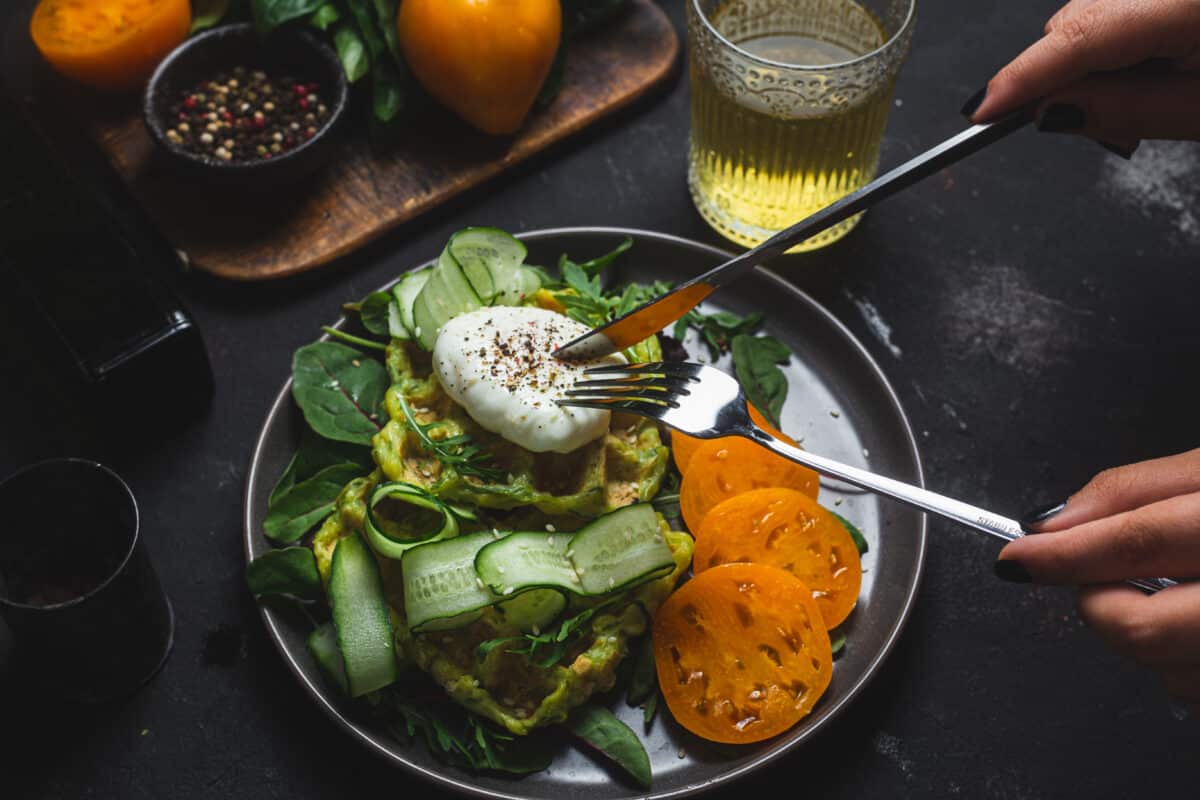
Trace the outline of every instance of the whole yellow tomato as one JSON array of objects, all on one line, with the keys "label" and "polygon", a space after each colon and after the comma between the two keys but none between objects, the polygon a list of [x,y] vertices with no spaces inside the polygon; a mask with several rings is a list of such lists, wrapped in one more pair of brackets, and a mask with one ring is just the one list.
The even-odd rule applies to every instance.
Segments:
[{"label": "whole yellow tomato", "polygon": [[145,80],[164,56],[186,38],[191,24],[190,0],[40,0],[29,23],[33,41],[42,54],[58,72],[72,79],[97,88],[116,90],[135,88]]},{"label": "whole yellow tomato", "polygon": [[475,127],[489,134],[513,134],[527,115],[553,63],[560,39],[562,20],[559,0],[402,0],[397,21],[399,39],[407,61],[417,79],[440,102]]}]

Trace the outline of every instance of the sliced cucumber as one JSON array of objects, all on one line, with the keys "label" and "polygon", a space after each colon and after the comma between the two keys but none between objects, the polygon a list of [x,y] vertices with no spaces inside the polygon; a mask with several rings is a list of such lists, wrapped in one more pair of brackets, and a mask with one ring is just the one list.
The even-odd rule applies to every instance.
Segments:
[{"label": "sliced cucumber", "polygon": [[338,645],[337,632],[332,622],[326,622],[319,626],[311,633],[306,642],[308,650],[320,669],[325,679],[337,687],[345,694],[349,694],[349,686],[347,680],[344,660]]},{"label": "sliced cucumber", "polygon": [[558,588],[580,594],[582,587],[568,552],[575,533],[551,533],[523,532],[510,534],[483,547],[476,556],[475,569],[479,577],[493,592],[503,597],[540,587]]},{"label": "sliced cucumber", "polygon": [[426,284],[417,295],[413,305],[414,335],[424,349],[432,350],[439,330],[446,322],[462,313],[482,307],[482,302],[461,268],[454,259],[447,256],[439,260]]},{"label": "sliced cucumber", "polygon": [[521,266],[507,278],[507,282],[498,292],[494,301],[494,305],[519,305],[543,285],[541,276],[536,269],[525,266]]},{"label": "sliced cucumber", "polygon": [[554,589],[536,589],[521,594],[498,605],[498,609],[503,613],[507,621],[523,632],[531,632],[538,633],[546,628],[565,610],[568,601],[566,595]]},{"label": "sliced cucumber", "polygon": [[394,293],[392,302],[387,305],[387,314],[388,332],[390,337],[398,339],[407,340],[411,338],[411,334],[404,325],[401,317],[399,303],[394,300]]},{"label": "sliced cucumber", "polygon": [[409,626],[414,633],[462,626],[478,617],[481,610],[496,603],[500,598],[491,593],[479,578],[474,568],[476,553],[486,545],[496,540],[491,532],[483,531],[414,547],[405,553],[402,560],[405,609]]},{"label": "sliced cucumber", "polygon": [[410,338],[415,337],[415,324],[413,316],[413,306],[415,299],[428,280],[432,271],[431,269],[425,269],[405,274],[393,288],[392,291],[395,298],[401,322],[408,332]]},{"label": "sliced cucumber", "polygon": [[[364,524],[364,530],[371,547],[386,558],[400,559],[405,551],[426,542],[450,538],[458,535],[459,528],[457,518],[450,508],[433,495],[421,487],[403,482],[384,482],[376,486],[369,496]],[[406,531],[409,535],[403,536],[378,513],[377,505],[386,499],[395,500],[433,513],[437,517],[436,522],[421,529]]]},{"label": "sliced cucumber", "polygon": [[675,566],[673,555],[660,530],[657,516],[650,504],[635,504],[616,510],[597,519],[577,532],[571,542],[572,557],[585,594],[598,595],[621,590],[669,573]]},{"label": "sliced cucumber", "polygon": [[451,236],[446,248],[467,275],[483,302],[488,305],[513,284],[513,275],[518,272],[527,252],[524,244],[506,232],[496,228],[482,227],[472,227],[461,230]]},{"label": "sliced cucumber", "polygon": [[397,670],[393,632],[378,566],[372,553],[355,533],[338,541],[333,553],[328,590],[331,612],[343,661],[350,696],[357,697],[391,684],[396,680]]}]

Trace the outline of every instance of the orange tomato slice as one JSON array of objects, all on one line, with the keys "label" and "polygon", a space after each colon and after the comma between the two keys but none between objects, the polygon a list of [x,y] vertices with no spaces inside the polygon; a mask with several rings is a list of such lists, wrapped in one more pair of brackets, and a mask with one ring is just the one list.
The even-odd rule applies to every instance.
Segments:
[{"label": "orange tomato slice", "polygon": [[693,455],[680,487],[680,510],[687,527],[694,533],[700,530],[705,515],[718,504],[738,494],[755,489],[779,487],[796,489],[815,499],[818,493],[819,479],[817,473],[780,456],[749,440],[737,436],[708,441],[699,447]]},{"label": "orange tomato slice", "polygon": [[55,69],[66,77],[97,88],[116,90],[135,88],[145,80],[164,56],[187,37],[191,23],[190,0],[41,0],[35,10],[30,23],[31,36],[39,51]]},{"label": "orange tomato slice", "polygon": [[[677,431],[672,431],[670,440],[672,452],[675,464],[681,475],[686,473],[687,465],[694,454],[704,443],[713,440],[696,438]],[[772,425],[753,405],[747,404],[750,417],[758,426],[774,436],[794,446],[798,446],[797,442]]]},{"label": "orange tomato slice", "polygon": [[722,502],[708,512],[696,534],[693,568],[698,572],[726,563],[749,562],[772,565],[792,573],[809,587],[828,629],[834,628],[847,618],[856,604],[861,586],[862,570],[858,550],[846,529],[832,514],[806,495],[791,489],[767,488],[743,493]]},{"label": "orange tomato slice", "polygon": [[669,596],[654,618],[653,641],[657,675],[664,699],[676,720],[694,734],[716,742],[739,744],[765,740],[788,729],[810,712],[830,683],[832,672],[831,643],[816,604],[807,587],[792,574],[765,564],[724,564],[701,572]]}]

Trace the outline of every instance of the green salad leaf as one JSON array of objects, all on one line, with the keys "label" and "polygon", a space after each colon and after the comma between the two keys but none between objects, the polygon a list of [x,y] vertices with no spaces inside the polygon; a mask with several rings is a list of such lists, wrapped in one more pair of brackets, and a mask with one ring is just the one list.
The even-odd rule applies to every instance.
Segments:
[{"label": "green salad leaf", "polygon": [[846,529],[850,535],[860,555],[866,554],[869,550],[869,544],[859,528],[838,513],[830,511],[841,523]]},{"label": "green salad leaf", "polygon": [[389,382],[383,365],[354,348],[334,342],[316,342],[297,349],[293,358],[293,396],[312,430],[325,438],[352,443],[370,445],[373,436],[382,428],[385,415],[381,406]]},{"label": "green salad leaf", "polygon": [[630,775],[645,789],[651,786],[651,769],[649,759],[644,747],[635,732],[622,722],[610,710],[595,704],[585,704],[572,713],[565,725],[577,737],[606,756]]},{"label": "green salad leaf", "polygon": [[327,2],[322,5],[313,13],[309,19],[309,25],[322,31],[328,31],[333,24],[340,20],[341,16],[337,6],[333,3]]},{"label": "green salad leaf", "polygon": [[780,414],[789,389],[786,377],[777,365],[789,361],[791,353],[787,346],[772,336],[753,336],[746,334],[739,334],[732,339],[731,345],[735,374],[745,393],[748,401],[764,414],[775,427],[780,427]]},{"label": "green salad leaf", "polygon": [[292,20],[307,16],[316,12],[327,0],[252,0],[251,9],[256,26],[260,32],[267,33]]},{"label": "green salad leaf", "polygon": [[289,543],[297,541],[334,510],[337,497],[348,482],[364,474],[363,468],[356,464],[346,463],[326,467],[317,472],[313,477],[293,485],[279,494],[269,506],[263,525],[265,535],[276,542]]},{"label": "green salad leaf", "polygon": [[317,601],[324,597],[314,555],[310,549],[303,547],[290,547],[268,552],[252,560],[246,567],[245,576],[248,587],[257,599],[272,597],[289,597],[305,602]]},{"label": "green salad leaf", "polygon": [[389,729],[403,744],[422,737],[432,753],[445,762],[478,770],[489,770],[519,775],[542,771],[550,766],[554,754],[546,739],[540,736],[517,736],[502,730],[473,714],[463,714],[461,708],[449,705],[443,698],[430,698],[419,703],[403,698],[398,691],[393,694],[390,708],[396,712],[400,720],[389,722]]},{"label": "green salad leaf", "polygon": [[361,323],[368,332],[380,336],[391,336],[390,318],[392,308],[396,305],[392,292],[376,291],[366,296],[358,306]]},{"label": "green salad leaf", "polygon": [[673,331],[673,337],[683,342],[688,327],[695,327],[709,350],[711,358],[715,360],[730,348],[732,339],[739,335],[752,333],[760,327],[764,317],[761,312],[753,312],[743,317],[730,312],[720,311],[710,314],[704,314],[697,309],[693,309],[676,322]]},{"label": "green salad leaf", "polygon": [[657,708],[659,691],[652,636],[648,634],[642,638],[633,656],[633,666],[626,695],[626,703],[632,707],[643,706],[645,710],[644,723],[647,727],[652,721]]},{"label": "green salad leaf", "polygon": [[229,10],[231,0],[192,0],[192,22],[188,34],[193,34],[213,27],[221,22]]},{"label": "green salad leaf", "polygon": [[347,22],[340,22],[334,30],[334,44],[348,81],[352,83],[356,82],[367,74],[370,66],[369,59],[363,41],[353,25]]}]

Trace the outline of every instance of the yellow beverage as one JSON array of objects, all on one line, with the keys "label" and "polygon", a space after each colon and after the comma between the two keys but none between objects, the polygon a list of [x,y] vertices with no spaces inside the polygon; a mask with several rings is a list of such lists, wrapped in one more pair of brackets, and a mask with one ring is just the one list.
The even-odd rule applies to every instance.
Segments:
[{"label": "yellow beverage", "polygon": [[[754,21],[748,10],[753,0],[729,0],[717,6],[707,19],[743,61],[732,63],[713,63],[712,54],[693,49],[690,61],[692,104],[689,187],[698,211],[716,230],[735,242],[751,247],[870,181],[875,176],[895,80],[895,70],[870,69],[862,57],[879,49],[889,38],[875,15],[853,0],[798,0],[790,4],[795,12],[776,22]],[[793,251],[817,249],[844,236],[859,221],[856,216],[800,244]]]}]

